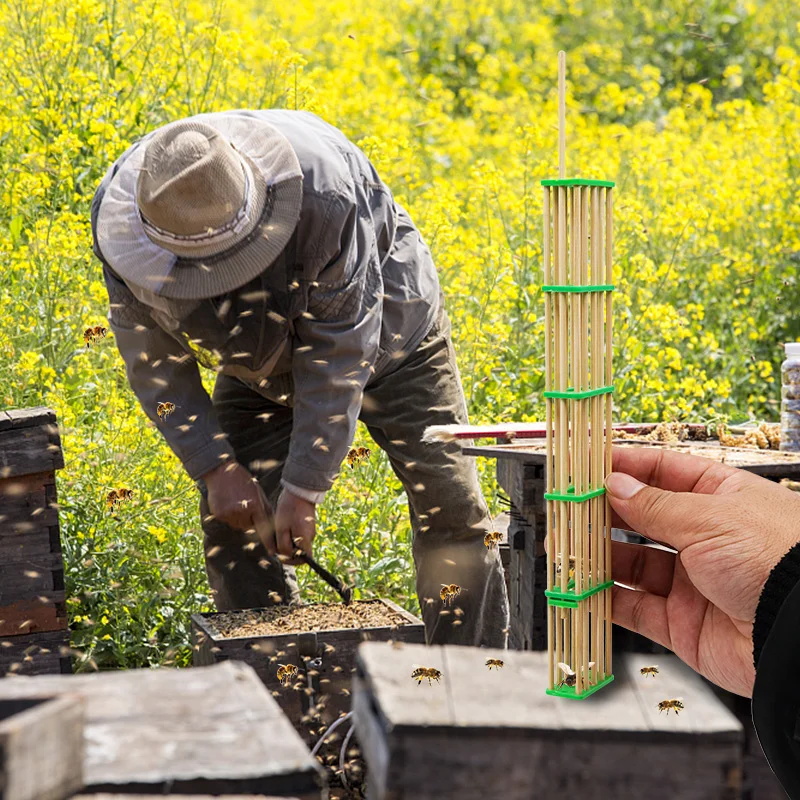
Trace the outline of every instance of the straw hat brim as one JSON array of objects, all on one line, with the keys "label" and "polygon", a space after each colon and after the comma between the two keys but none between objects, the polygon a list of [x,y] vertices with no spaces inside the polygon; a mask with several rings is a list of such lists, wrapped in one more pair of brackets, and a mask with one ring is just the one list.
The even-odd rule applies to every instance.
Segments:
[{"label": "straw hat brim", "polygon": [[249,164],[256,179],[261,207],[259,221],[245,238],[220,253],[199,258],[180,256],[154,243],[145,231],[136,201],[136,188],[148,137],[144,138],[108,184],[97,219],[97,241],[104,258],[122,279],[163,297],[184,300],[206,299],[232,291],[247,283],[274,263],[289,241],[299,220],[303,194],[302,168],[290,143],[273,125],[248,116],[203,114],[192,118],[210,124],[225,135]]}]

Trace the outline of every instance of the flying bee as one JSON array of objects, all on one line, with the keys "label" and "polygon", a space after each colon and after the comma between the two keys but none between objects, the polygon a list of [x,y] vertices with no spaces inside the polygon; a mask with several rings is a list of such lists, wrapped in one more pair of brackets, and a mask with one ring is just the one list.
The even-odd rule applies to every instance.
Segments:
[{"label": "flying bee", "polygon": [[350,466],[353,470],[357,464],[364,460],[368,459],[370,455],[370,450],[365,447],[359,447],[357,448],[351,448],[347,455],[347,462]]},{"label": "flying bee", "polygon": [[169,414],[173,413],[175,409],[175,405],[170,402],[159,402],[157,405],[157,414],[159,418],[166,418]]},{"label": "flying bee", "polygon": [[490,670],[494,667],[499,669],[504,666],[503,660],[497,659],[490,659],[492,658],[486,660],[486,665]]},{"label": "flying bee", "polygon": [[665,700],[658,703],[659,712],[666,711],[668,716],[670,709],[675,710],[676,716],[679,712],[679,711],[684,709],[684,705],[681,699],[674,699],[670,700]]},{"label": "flying bee", "polygon": [[448,585],[442,584],[442,588],[440,592],[440,597],[444,604],[447,605],[455,599],[462,591],[460,586],[456,584],[452,584]]},{"label": "flying bee", "polygon": [[659,673],[658,667],[655,664],[654,666],[644,667],[640,669],[640,673],[644,676],[650,675],[654,676]]},{"label": "flying bee", "polygon": [[86,347],[91,343],[99,339],[104,338],[107,332],[107,328],[97,325],[99,326],[91,327],[85,329],[83,336]]},{"label": "flying bee", "polygon": [[439,670],[434,668],[419,667],[413,670],[411,675],[412,679],[416,679],[419,686],[423,679],[427,678],[430,685],[432,679],[439,681],[441,674]]},{"label": "flying bee", "polygon": [[484,543],[488,550],[492,550],[502,539],[502,533],[495,531],[487,532],[484,538]]},{"label": "flying bee", "polygon": [[284,687],[290,685],[291,681],[297,674],[297,667],[291,663],[287,665],[279,665],[277,672],[277,676],[279,680]]},{"label": "flying bee", "polygon": [[[565,677],[558,685],[560,687],[565,685],[569,687],[575,687],[577,680],[577,674],[572,670],[570,666],[560,661],[558,664],[559,669],[564,673]],[[595,662],[589,662],[589,669],[595,666]]]}]

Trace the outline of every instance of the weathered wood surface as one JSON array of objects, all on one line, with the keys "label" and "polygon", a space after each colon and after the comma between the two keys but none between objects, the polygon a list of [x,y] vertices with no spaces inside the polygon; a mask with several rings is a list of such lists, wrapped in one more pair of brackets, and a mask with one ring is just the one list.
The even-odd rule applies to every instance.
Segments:
[{"label": "weathered wood surface", "polygon": [[[350,709],[351,674],[354,670],[358,646],[365,641],[397,641],[424,644],[425,635],[423,622],[389,600],[381,599],[382,603],[408,621],[406,625],[320,631],[310,635],[292,634],[240,637],[222,637],[214,629],[214,619],[220,612],[192,615],[193,666],[202,666],[228,660],[235,660],[250,664],[285,714],[297,728],[303,730],[300,724],[312,705],[318,705],[323,721],[329,722]],[[283,687],[277,677],[278,666],[292,663],[299,671],[291,686]]]},{"label": "weathered wood surface", "polygon": [[231,662],[200,669],[144,669],[76,676],[44,676],[0,681],[0,700],[66,693],[76,693],[86,698],[86,753],[84,769],[85,791],[160,794],[171,792],[204,794],[250,793],[297,797],[306,800],[323,797],[324,778],[317,763],[250,667]]},{"label": "weathered wood surface", "polygon": [[[781,478],[798,479],[800,475],[800,454],[778,451],[723,447],[716,441],[672,444],[666,443],[638,443],[615,440],[614,447],[640,447],[666,449],[681,452],[691,451],[693,455],[698,455],[777,480]],[[533,445],[529,443],[518,443],[481,446],[470,446],[462,448],[464,455],[519,460],[525,463],[545,465],[545,444]]]},{"label": "weathered wood surface", "polygon": [[26,635],[17,635],[6,638],[0,638],[0,678],[22,675],[67,674],[72,673],[71,658],[67,651],[69,644],[69,630],[65,629]]},{"label": "weathered wood surface", "polygon": [[54,699],[23,700],[0,700],[0,799],[5,800],[62,800],[83,787],[84,725],[85,702],[79,697],[64,696]]},{"label": "weathered wood surface", "polygon": [[47,424],[55,424],[56,420],[56,416],[54,411],[48,407],[30,407],[32,408],[15,409],[0,411],[0,432],[8,430]]},{"label": "weathered wood surface", "polygon": [[64,463],[59,431],[54,411],[46,408],[35,408],[0,412],[0,480],[28,474],[57,470],[63,468]]},{"label": "weathered wood surface", "polygon": [[[582,702],[546,695],[547,653],[491,650],[480,648],[406,646],[400,649],[369,642],[360,648],[354,686],[355,726],[368,766],[372,800],[439,800],[444,797],[474,800],[503,796],[504,800],[525,800],[551,793],[573,792],[581,798],[635,797],[662,798],[739,798],[740,792],[743,728],[696,674],[674,657],[659,657],[660,675],[653,679],[641,676],[638,669],[649,661],[648,657],[630,653],[616,660],[614,683]],[[659,714],[655,704],[678,691],[686,706],[680,716]],[[412,681],[410,672],[419,664],[438,668],[442,673],[441,684]],[[486,658],[502,658],[506,664],[500,671],[487,669]]]}]

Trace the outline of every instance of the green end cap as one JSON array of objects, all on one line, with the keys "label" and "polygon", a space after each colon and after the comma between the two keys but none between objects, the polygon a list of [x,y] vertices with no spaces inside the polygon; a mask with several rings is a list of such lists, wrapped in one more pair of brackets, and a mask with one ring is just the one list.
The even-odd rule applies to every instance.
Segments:
[{"label": "green end cap", "polygon": [[553,696],[565,697],[571,699],[585,699],[614,680],[614,676],[612,673],[595,685],[591,686],[580,694],[577,694],[575,687],[564,686],[552,689],[546,689],[546,694]]},{"label": "green end cap", "polygon": [[578,400],[611,393],[614,391],[614,386],[612,385],[578,392],[574,388],[570,388],[565,391],[559,391],[549,390],[543,392],[543,396],[547,399],[565,399],[569,400],[573,399]]},{"label": "green end cap", "polygon": [[613,188],[616,184],[611,181],[598,180],[594,179],[588,179],[575,178],[571,179],[550,179],[541,181],[541,185],[547,187],[564,187],[583,186],[609,188]]},{"label": "green end cap", "polygon": [[[591,586],[579,594],[572,591],[562,592],[556,587],[544,591],[547,601],[549,605],[564,607],[576,608],[578,603],[593,595],[611,588],[614,584],[614,580],[610,580],[595,586]],[[574,587],[574,580],[572,584]]]},{"label": "green end cap", "polygon": [[596,489],[580,495],[574,494],[574,486],[566,494],[558,493],[545,493],[543,499],[564,502],[574,502],[578,503],[587,501],[595,497],[605,494],[605,488],[603,487]]}]

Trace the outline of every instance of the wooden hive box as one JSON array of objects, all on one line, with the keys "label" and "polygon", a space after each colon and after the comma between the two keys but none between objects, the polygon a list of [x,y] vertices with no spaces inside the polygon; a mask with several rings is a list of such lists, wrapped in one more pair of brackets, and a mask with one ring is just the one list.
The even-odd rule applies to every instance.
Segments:
[{"label": "wooden hive box", "polygon": [[0,800],[62,800],[83,786],[84,722],[84,701],[79,697],[63,696],[59,698],[47,698],[0,700]]},{"label": "wooden hive box", "polygon": [[[259,795],[187,795],[167,794],[160,796],[160,800],[278,800],[297,800],[299,798]],[[152,796],[148,795],[134,794],[118,794],[100,793],[98,794],[86,794],[74,795],[70,800],[152,800]]]},{"label": "wooden hive box", "polygon": [[84,779],[84,793],[161,794],[264,794],[308,800],[327,800],[327,791],[320,767],[250,667],[230,662],[203,669],[141,669],[77,675],[22,677],[0,682],[0,701],[76,693],[86,701]]},{"label": "wooden hive box", "polygon": [[[626,654],[614,661],[615,682],[584,701],[547,696],[547,653],[478,648],[405,646],[399,650],[383,644],[367,643],[360,647],[352,692],[356,732],[367,762],[368,800],[487,800],[527,800],[538,797],[577,797],[582,799],[645,798],[649,800],[717,800],[741,797],[743,728],[696,674],[675,657],[659,657],[659,676],[642,677],[638,670],[649,663],[646,655]],[[411,671],[418,665],[440,669],[441,683],[412,680]],[[684,699],[685,709],[680,715],[659,713],[657,702],[678,697]],[[505,667],[489,671],[485,664],[486,658],[502,658]]]},{"label": "wooden hive box", "polygon": [[64,465],[55,413],[51,409],[39,407],[0,412],[0,677],[8,673],[31,674],[71,671],[70,658],[62,656],[61,649],[70,643],[65,603],[64,574],[58,520],[55,472]]},{"label": "wooden hive box", "polygon": [[[227,617],[231,612],[214,612],[192,615],[193,650],[193,665],[202,666],[232,659],[250,664],[277,701],[284,712],[308,741],[316,740],[315,733],[307,731],[308,713],[312,707],[321,713],[319,720],[328,723],[350,708],[351,677],[354,670],[357,648],[361,642],[368,640],[385,642],[389,640],[425,644],[425,635],[423,622],[388,599],[370,601],[355,601],[352,606],[379,605],[398,621],[377,627],[334,627],[267,635],[243,635],[228,637],[219,632],[220,620]],[[282,686],[277,676],[278,666],[292,663],[297,669],[297,676],[288,687]],[[269,609],[252,609],[236,615],[261,614]],[[330,604],[332,613],[344,612],[344,605]]]}]

